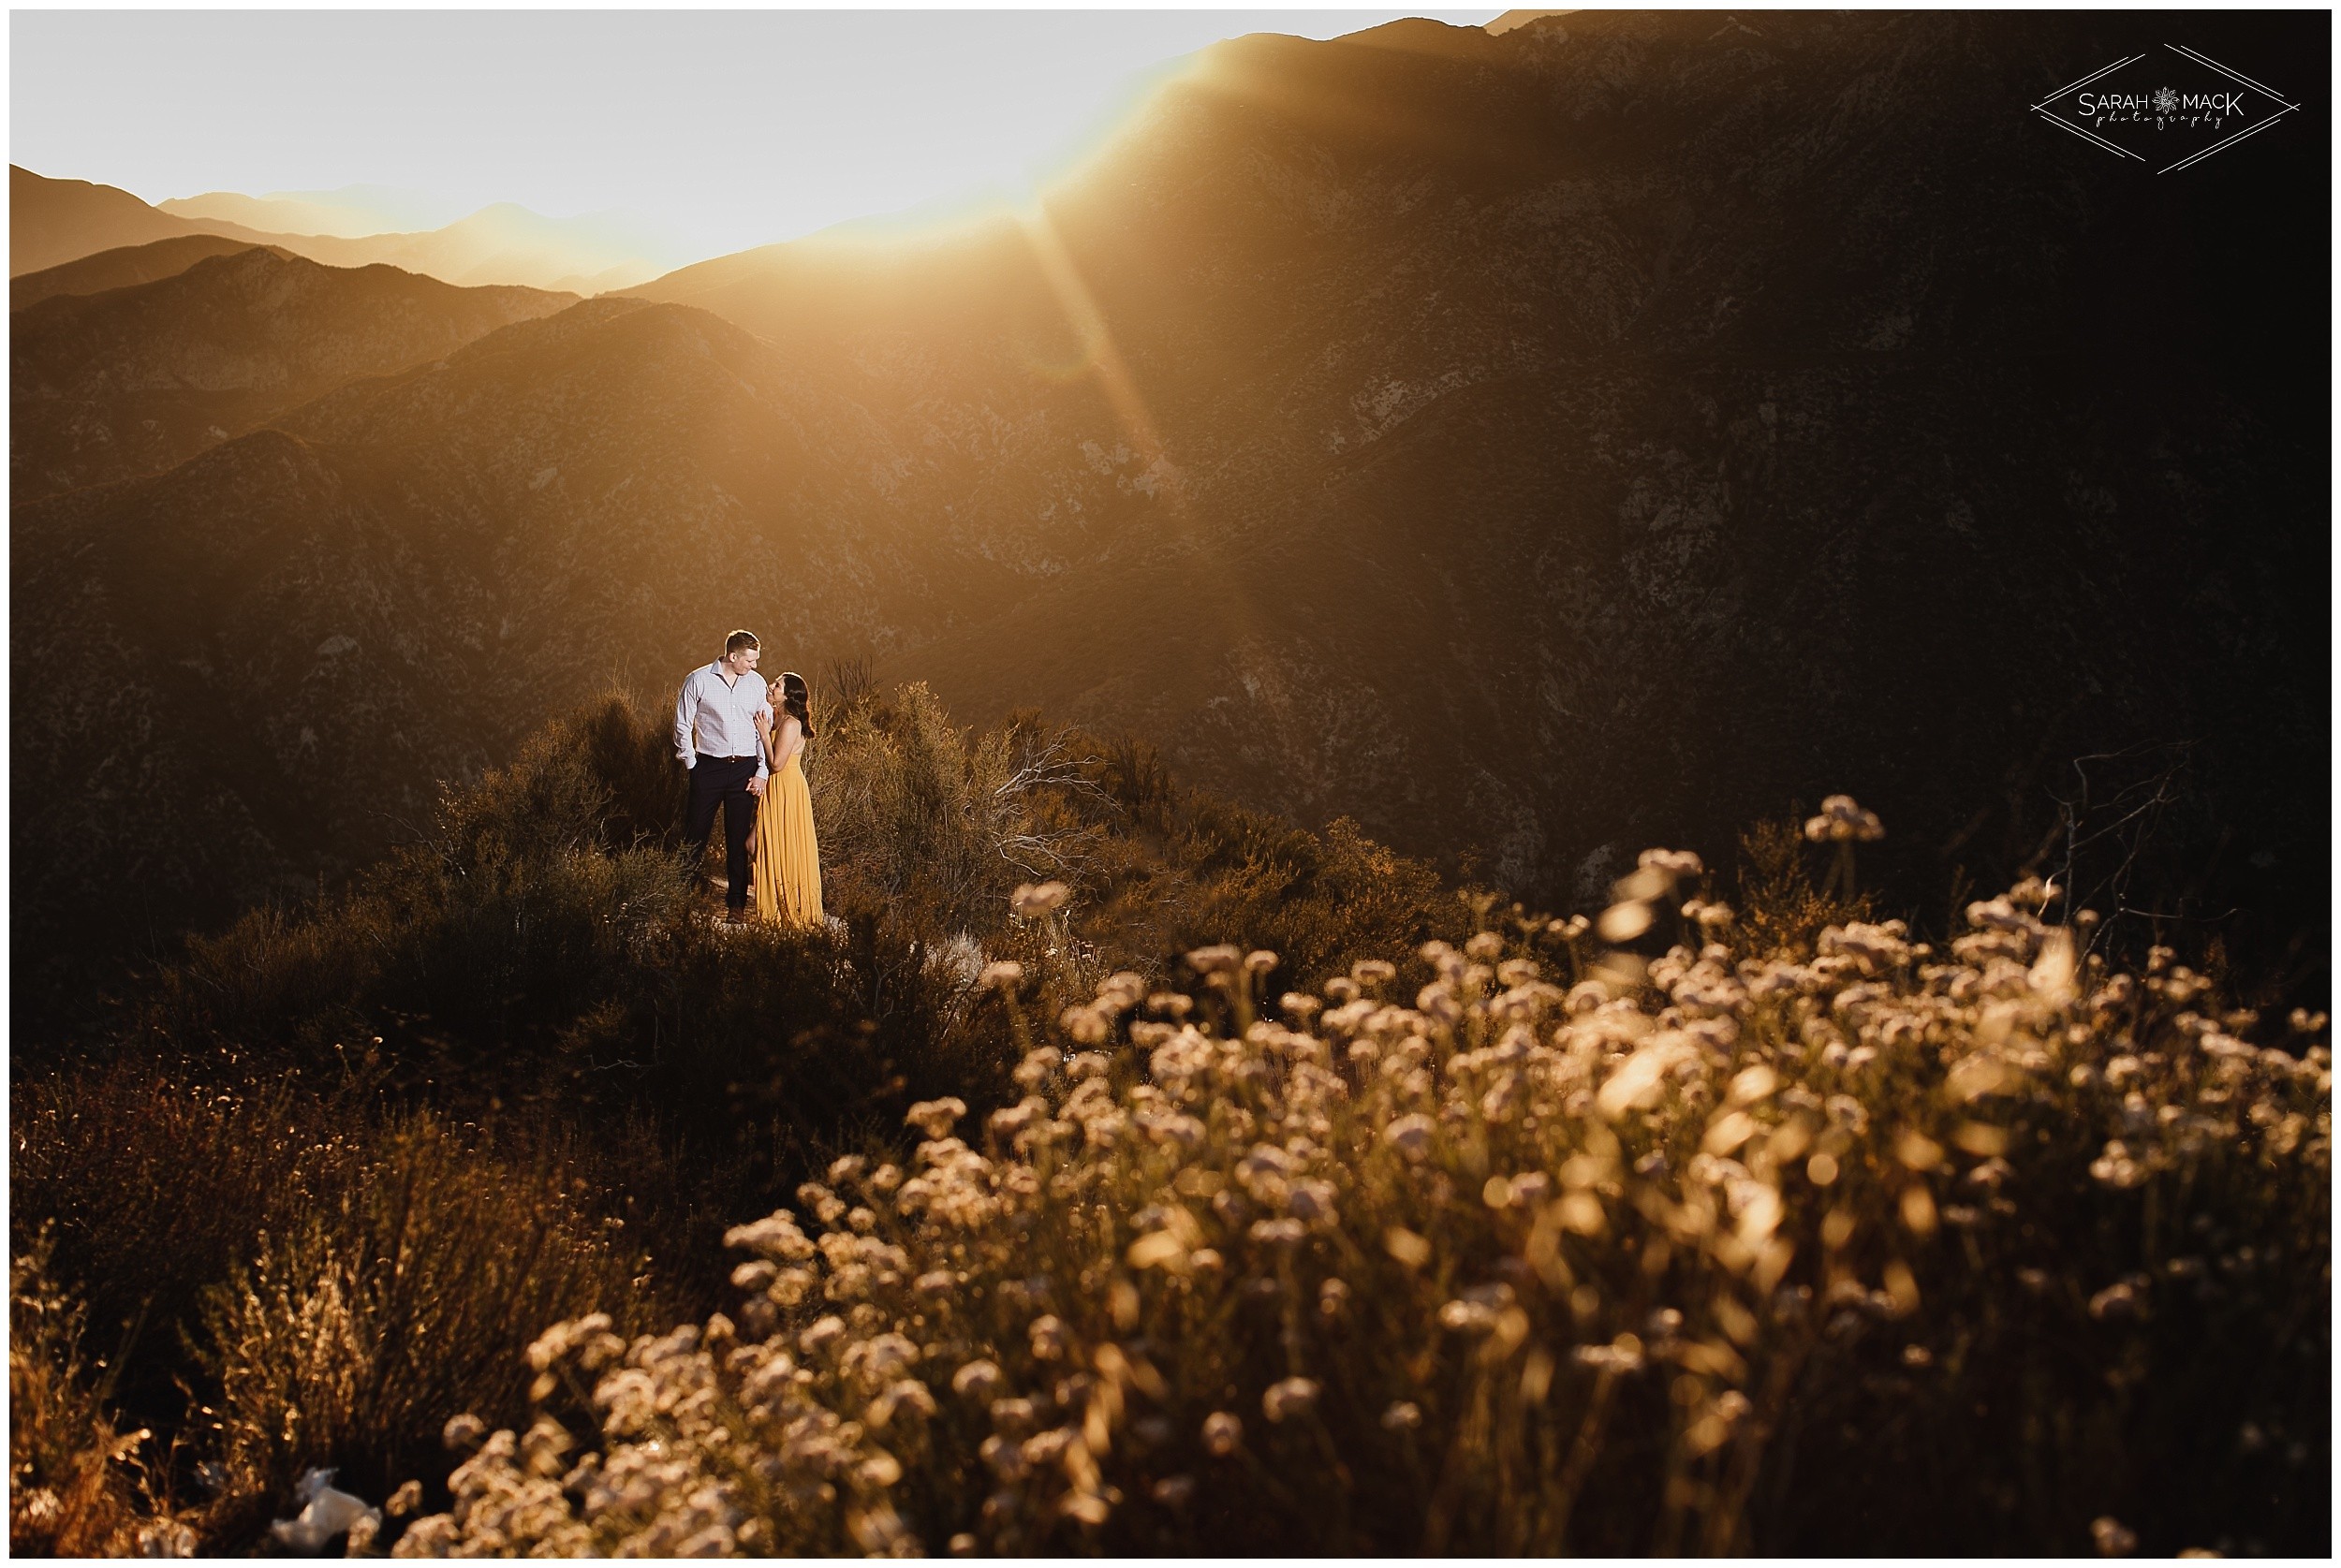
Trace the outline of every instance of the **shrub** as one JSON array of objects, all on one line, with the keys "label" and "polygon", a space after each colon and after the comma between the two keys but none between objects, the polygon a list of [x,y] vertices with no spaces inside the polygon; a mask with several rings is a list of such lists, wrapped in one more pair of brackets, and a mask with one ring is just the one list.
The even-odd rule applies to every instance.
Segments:
[{"label": "shrub", "polygon": [[[1937,951],[1892,922],[1829,925],[1803,948],[1739,947],[1730,913],[1702,898],[1685,907],[1689,936],[1656,960],[1579,947],[1584,926],[1525,920],[1419,955],[1435,977],[1406,1004],[1382,960],[1262,1012],[1274,955],[1199,949],[1200,1001],[1115,975],[1061,1023],[1080,1050],[1044,1045],[1017,1069],[1026,1097],[951,1136],[966,1107],[949,1099],[911,1108],[924,1140],[903,1165],[847,1156],[784,1209],[737,1230],[739,1311],[631,1341],[599,1317],[554,1325],[530,1351],[594,1410],[497,1433],[451,1477],[454,1509],[418,1523],[398,1551],[2061,1551],[2101,1542],[2319,1549],[2329,1458],[2330,1053],[2263,1047],[2165,951],[2134,975],[2077,955],[2077,929],[2045,922],[2037,883],[1968,908],[1966,931]],[[1601,925],[1617,941],[1643,929],[1696,858],[1653,852]]]},{"label": "shrub", "polygon": [[809,759],[825,875],[838,904],[883,911],[922,936],[994,932],[1007,919],[1006,892],[1019,882],[1073,876],[1101,834],[1097,825],[1079,821],[1045,823],[1035,816],[1038,796],[1090,787],[1067,734],[1047,734],[1034,721],[979,735],[955,729],[927,686],[911,683],[882,701],[868,697],[836,716],[817,739],[818,755]]},{"label": "shrub", "polygon": [[193,1457],[222,1463],[220,1494],[199,1524],[207,1539],[233,1546],[246,1539],[311,1464],[342,1467],[346,1484],[372,1484],[413,1470],[434,1446],[445,1408],[455,1403],[523,1411],[527,1378],[513,1371],[533,1314],[603,1306],[623,1321],[652,1323],[679,1307],[604,1211],[612,1183],[612,1152],[568,1139],[556,1121],[509,1128],[501,1141],[429,1113],[388,1109],[368,1084],[326,1090],[293,1076],[248,1089],[228,1086],[243,1063],[220,1062],[210,1071],[121,1060],[87,1072],[34,1077],[14,1086],[12,1189],[19,1253],[85,1294],[97,1323],[125,1326],[119,1396],[153,1426],[174,1430]]},{"label": "shrub", "polygon": [[304,1197],[258,1238],[257,1257],[205,1292],[199,1357],[219,1393],[220,1450],[236,1490],[283,1497],[305,1467],[332,1464],[346,1485],[388,1489],[436,1445],[447,1410],[459,1404],[495,1409],[508,1418],[524,1409],[529,1376],[521,1360],[524,1325],[599,1308],[624,1322],[656,1322],[658,1301],[640,1253],[572,1188],[573,1162],[545,1149],[522,1161],[499,1159],[426,1112],[400,1119],[369,1150],[328,1149]]},{"label": "shrub", "polygon": [[184,1555],[192,1548],[193,1535],[155,1502],[138,1452],[152,1434],[142,1429],[122,1434],[106,1406],[107,1381],[83,1361],[84,1312],[51,1278],[52,1239],[45,1229],[12,1253],[9,1328],[10,1408],[9,1540],[11,1554],[27,1556]]}]

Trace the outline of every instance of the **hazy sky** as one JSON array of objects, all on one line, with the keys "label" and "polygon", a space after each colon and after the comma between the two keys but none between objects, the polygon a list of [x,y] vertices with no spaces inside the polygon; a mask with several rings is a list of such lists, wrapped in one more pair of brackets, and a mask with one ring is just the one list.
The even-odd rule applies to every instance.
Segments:
[{"label": "hazy sky", "polygon": [[1264,30],[1326,38],[1410,14],[1477,25],[1501,9],[1463,11],[110,11],[10,12],[11,160],[41,174],[112,183],[152,201],[226,189],[254,195],[370,184],[423,192],[452,216],[504,199],[561,217],[615,210],[640,216],[695,257],[795,237],[830,225],[1000,188],[1011,192],[1091,139],[1171,61],[1223,37]]}]

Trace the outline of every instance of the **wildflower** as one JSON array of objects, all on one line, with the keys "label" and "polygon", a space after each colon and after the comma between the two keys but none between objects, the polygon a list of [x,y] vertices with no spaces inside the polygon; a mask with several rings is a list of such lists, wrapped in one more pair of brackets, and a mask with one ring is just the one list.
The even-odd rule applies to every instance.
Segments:
[{"label": "wildflower", "polygon": [[1897,1136],[1895,1148],[1896,1154],[1901,1163],[1912,1170],[1922,1171],[1934,1169],[1941,1165],[1944,1155],[1941,1146],[1914,1129],[1907,1129]]},{"label": "wildflower", "polygon": [[2137,1289],[2131,1281],[2122,1281],[2092,1296],[2088,1305],[2089,1315],[2099,1320],[2135,1315],[2138,1310]]},{"label": "wildflower", "polygon": [[2146,1167],[2132,1157],[2128,1145],[2121,1139],[2108,1140],[2100,1154],[2089,1166],[2091,1174],[2098,1181],[2117,1189],[2126,1189],[2142,1184],[2149,1175]]},{"label": "wildflower", "polygon": [[1305,1377],[1292,1376],[1280,1381],[1267,1388],[1262,1397],[1263,1412],[1272,1423],[1281,1423],[1288,1419],[1306,1415],[1314,1410],[1320,1391],[1318,1383]]},{"label": "wildflower", "polygon": [[1253,1241],[1265,1245],[1294,1245],[1305,1238],[1305,1227],[1297,1220],[1285,1218],[1254,1222],[1248,1232]]},{"label": "wildflower", "polygon": [[454,1416],[446,1423],[442,1434],[443,1444],[449,1450],[459,1452],[475,1447],[483,1440],[487,1430],[485,1423],[474,1414],[466,1413]]},{"label": "wildflower", "polygon": [[1620,944],[1634,940],[1648,931],[1654,921],[1649,904],[1639,900],[1614,903],[1604,911],[1597,923],[1597,933],[1606,943]]},{"label": "wildflower", "polygon": [[2137,1548],[2138,1543],[2136,1534],[2110,1515],[2095,1519],[2091,1526],[2091,1535],[2098,1555],[2112,1557],[2131,1555]]},{"label": "wildflower", "polygon": [[1275,969],[1280,960],[1279,956],[1272,950],[1259,949],[1248,952],[1244,958],[1243,966],[1247,975],[1264,975]]},{"label": "wildflower", "polygon": [[962,1365],[953,1375],[951,1385],[955,1393],[971,1399],[989,1401],[1002,1383],[1001,1370],[992,1360],[979,1358]]},{"label": "wildflower", "polygon": [[1438,1322],[1450,1331],[1476,1338],[1484,1336],[1494,1331],[1496,1314],[1488,1305],[1479,1302],[1460,1298],[1451,1300],[1442,1306],[1438,1313]]},{"label": "wildflower", "polygon": [[905,1124],[919,1128],[931,1140],[940,1140],[947,1135],[952,1125],[967,1112],[965,1103],[955,1097],[916,1103],[905,1115]]},{"label": "wildflower", "polygon": [[889,1385],[867,1407],[865,1418],[872,1430],[884,1430],[898,1414],[907,1412],[922,1418],[933,1415],[936,1408],[932,1395],[924,1384],[915,1379],[901,1379]]},{"label": "wildflower", "polygon": [[1837,795],[1825,798],[1819,814],[1808,819],[1804,828],[1804,838],[1813,842],[1868,842],[1883,838],[1882,825],[1876,813],[1861,808],[1850,796]]},{"label": "wildflower", "polygon": [[1604,1115],[1615,1120],[1627,1110],[1654,1104],[1661,1092],[1663,1077],[1674,1061],[1664,1049],[1654,1047],[1636,1051],[1602,1084],[1596,1100]]},{"label": "wildflower", "polygon": [[1638,857],[1638,869],[1656,872],[1664,876],[1674,880],[1694,879],[1703,874],[1703,863],[1694,852],[1652,848],[1642,851]]},{"label": "wildflower", "polygon": [[1020,962],[1010,960],[988,962],[979,975],[979,986],[987,989],[995,989],[1005,991],[1013,991],[1023,978],[1024,969]]},{"label": "wildflower", "polygon": [[1202,1424],[1201,1434],[1206,1450],[1215,1457],[1225,1458],[1235,1452],[1242,1443],[1242,1424],[1240,1418],[1227,1412],[1215,1412],[1208,1415]]},{"label": "wildflower", "polygon": [[1393,1258],[1408,1268],[1417,1268],[1429,1260],[1432,1253],[1431,1244],[1426,1238],[1408,1229],[1393,1226],[1385,1231],[1384,1241],[1385,1249]]},{"label": "wildflower", "polygon": [[1303,1177],[1290,1182],[1287,1211],[1297,1221],[1320,1224],[1331,1223],[1335,1217],[1335,1189],[1329,1181]]},{"label": "wildflower", "polygon": [[1199,947],[1185,955],[1190,966],[1207,978],[1230,975],[1242,964],[1243,951],[1232,945],[1224,944]]},{"label": "wildflower", "polygon": [[802,1331],[799,1338],[800,1347],[808,1355],[817,1355],[845,1339],[847,1331],[844,1320],[834,1313],[822,1317]]},{"label": "wildflower", "polygon": [[1070,888],[1063,882],[1053,880],[1036,885],[1021,884],[1010,897],[1011,910],[1016,916],[1025,918],[1040,918],[1053,913],[1064,905],[1070,894]]},{"label": "wildflower", "polygon": [[752,1250],[768,1259],[782,1262],[802,1261],[815,1255],[814,1244],[801,1231],[793,1216],[788,1210],[781,1209],[763,1219],[727,1230],[724,1239],[727,1246]]},{"label": "wildflower", "polygon": [[1184,1507],[1192,1498],[1196,1489],[1196,1483],[1192,1475],[1175,1474],[1159,1479],[1153,1485],[1150,1494],[1156,1502],[1168,1507],[1176,1508]]},{"label": "wildflower", "polygon": [[1382,1140],[1409,1159],[1421,1159],[1427,1151],[1436,1125],[1428,1116],[1416,1112],[1394,1120],[1384,1128]]},{"label": "wildflower", "polygon": [[1384,1429],[1393,1431],[1409,1431],[1419,1429],[1422,1422],[1422,1412],[1413,1401],[1398,1400],[1389,1405],[1378,1418]]},{"label": "wildflower", "polygon": [[1637,1336],[1628,1333],[1620,1335],[1609,1345],[1579,1345],[1572,1351],[1572,1357],[1580,1363],[1608,1372],[1623,1374],[1639,1370],[1644,1365],[1643,1345]]},{"label": "wildflower", "polygon": [[1028,1332],[1031,1352],[1035,1358],[1043,1361],[1053,1361],[1062,1358],[1069,1346],[1070,1339],[1067,1326],[1055,1314],[1044,1314],[1030,1325]]},{"label": "wildflower", "polygon": [[1682,905],[1681,914],[1706,933],[1711,934],[1720,931],[1730,925],[1735,917],[1734,912],[1729,905],[1721,902],[1694,899]]},{"label": "wildflower", "polygon": [[1094,1526],[1105,1523],[1111,1514],[1111,1505],[1104,1497],[1093,1492],[1076,1491],[1066,1495],[1058,1505],[1060,1513],[1082,1523]]},{"label": "wildflower", "polygon": [[1094,1005],[1079,1004],[1063,1009],[1059,1020],[1067,1034],[1079,1044],[1088,1046],[1102,1044],[1111,1034],[1112,1027],[1110,1017]]},{"label": "wildflower", "polygon": [[1347,1310],[1351,1295],[1350,1287],[1339,1278],[1329,1278],[1321,1282],[1318,1291],[1318,1311],[1320,1315],[1330,1320],[1340,1316]]}]

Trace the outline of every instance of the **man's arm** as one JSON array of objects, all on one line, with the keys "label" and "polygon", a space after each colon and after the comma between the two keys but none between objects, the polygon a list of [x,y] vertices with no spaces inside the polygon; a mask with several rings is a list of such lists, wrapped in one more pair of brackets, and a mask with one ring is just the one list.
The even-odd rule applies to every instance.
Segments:
[{"label": "man's arm", "polygon": [[678,755],[687,769],[695,765],[694,727],[699,703],[696,670],[684,682],[678,700],[675,722],[675,743]]}]

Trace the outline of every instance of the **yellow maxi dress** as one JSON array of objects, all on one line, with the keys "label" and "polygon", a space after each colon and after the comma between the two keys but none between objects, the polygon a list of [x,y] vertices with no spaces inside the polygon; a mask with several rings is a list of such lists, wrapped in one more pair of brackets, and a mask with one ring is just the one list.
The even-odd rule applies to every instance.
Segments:
[{"label": "yellow maxi dress", "polygon": [[798,926],[818,925],[823,918],[818,854],[809,788],[802,768],[802,746],[785,766],[772,772],[755,821],[753,887],[758,913],[762,919]]}]

